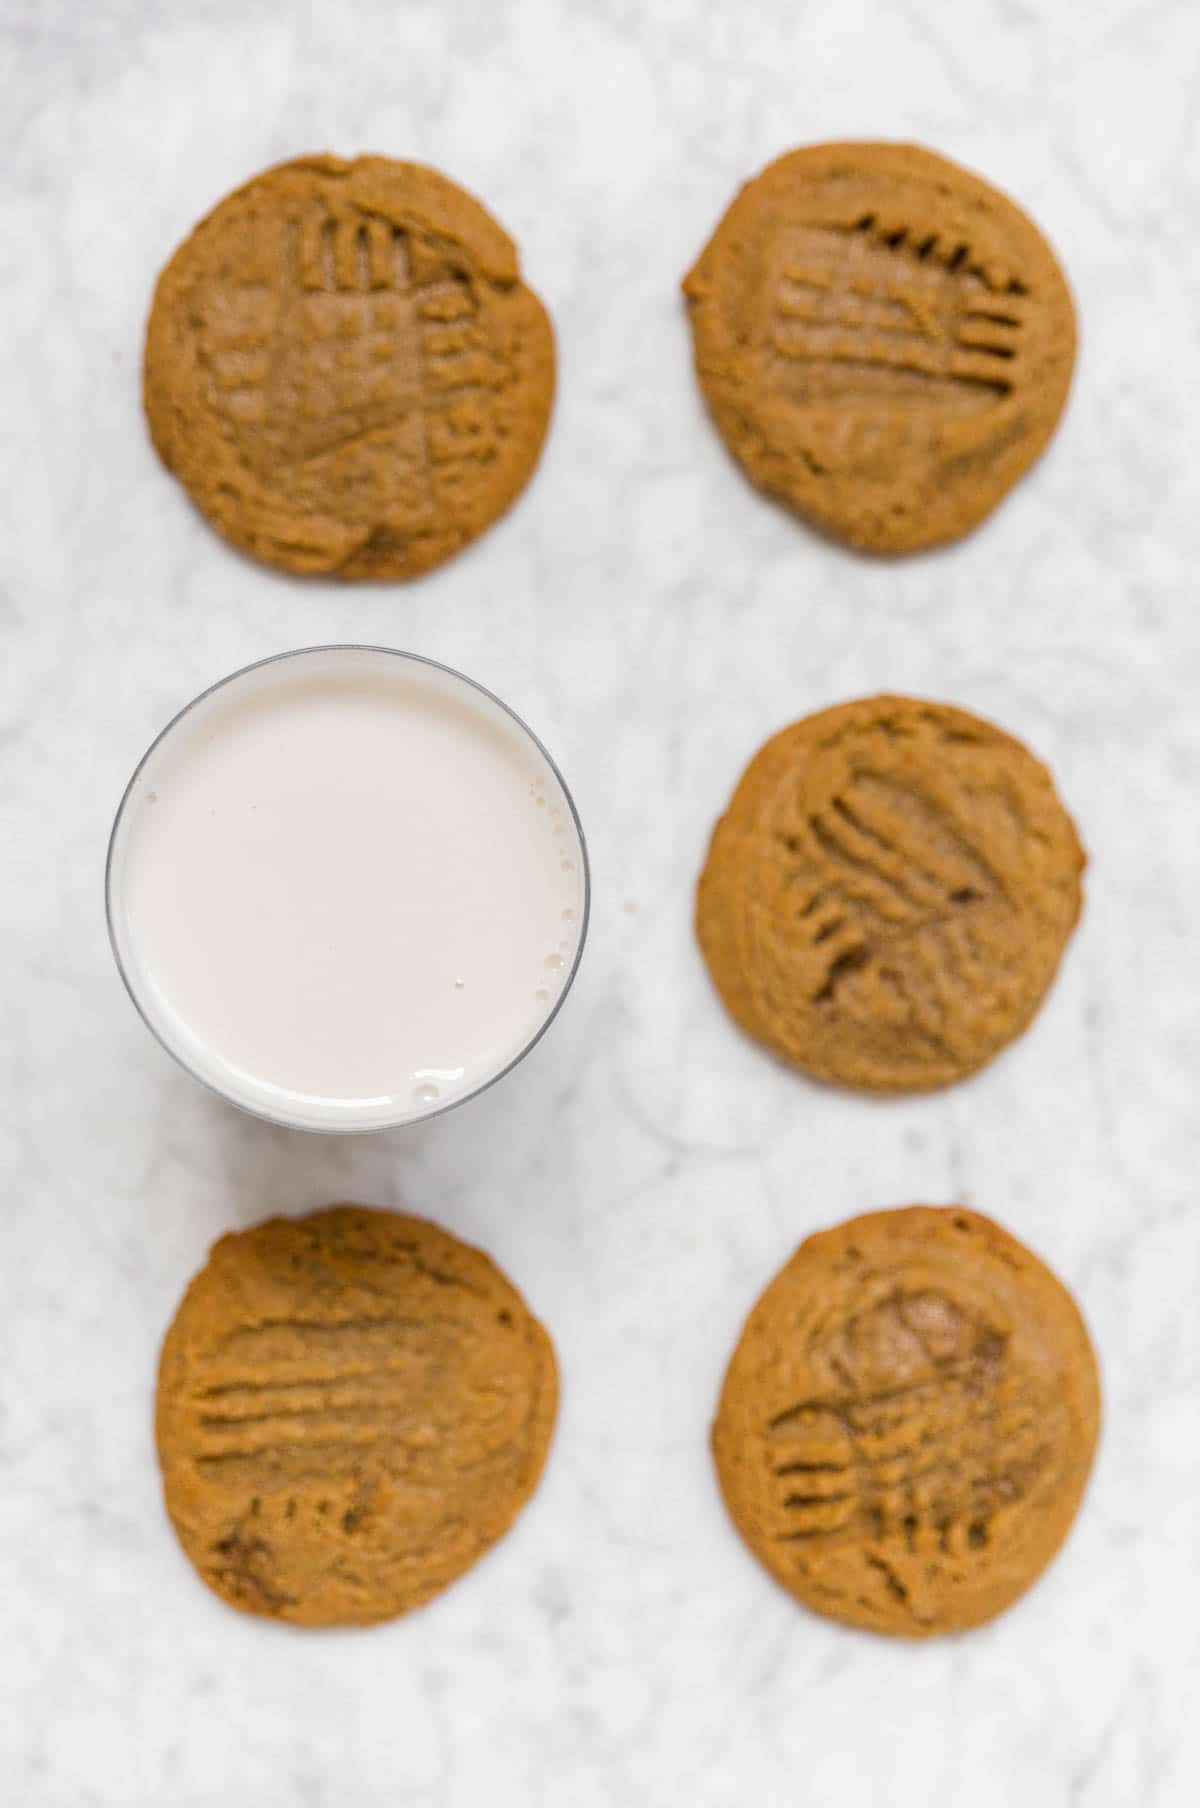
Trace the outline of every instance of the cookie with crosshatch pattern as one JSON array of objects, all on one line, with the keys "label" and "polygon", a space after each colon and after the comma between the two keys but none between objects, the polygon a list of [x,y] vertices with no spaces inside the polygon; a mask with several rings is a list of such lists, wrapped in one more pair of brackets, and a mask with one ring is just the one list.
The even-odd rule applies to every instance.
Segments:
[{"label": "cookie with crosshatch pattern", "polygon": [[161,1350],[156,1406],[156,1439],[167,1511],[186,1554],[210,1589],[242,1611],[310,1626],[373,1623],[417,1608],[454,1582],[506,1532],[539,1483],[557,1412],[557,1372],[552,1342],[511,1283],[485,1254],[419,1217],[341,1204],[295,1219],[276,1218],[221,1238],[184,1294]]},{"label": "cookie with crosshatch pattern", "polygon": [[982,1067],[1029,1026],[1049,989],[1082,906],[1083,848],[1048,771],[1024,745],[992,724],[951,705],[886,695],[841,704],[803,719],[773,736],[751,760],[714,832],[696,893],[696,932],[714,985],[735,1022],[773,1053],[818,1079],[877,1093],[920,1092],[952,1084]]},{"label": "cookie with crosshatch pattern", "polygon": [[1075,354],[1075,313],[1064,275],[1042,233],[1013,202],[976,176],[933,153],[911,145],[871,142],[822,144],[783,155],[740,190],[685,282],[699,383],[719,432],[752,481],[827,533],[860,549],[899,554],[957,539],[983,519],[1045,449],[1067,400]]},{"label": "cookie with crosshatch pattern", "polygon": [[711,1438],[718,1477],[731,1516],[749,1547],[776,1579],[803,1604],[829,1617],[879,1632],[917,1638],[976,1626],[1004,1610],[1031,1586],[1060,1549],[1081,1502],[1099,1433],[1100,1395],[1096,1361],[1085,1325],[1070,1294],[1042,1262],[990,1219],[968,1209],[919,1206],[867,1214],[806,1239],[750,1312],[726,1374]]},{"label": "cookie with crosshatch pattern", "polygon": [[538,463],[556,383],[553,332],[542,303],[521,280],[517,250],[480,202],[430,168],[371,155],[349,161],[318,154],[269,169],[220,202],[176,252],[159,279],[147,328],[143,403],[155,449],[213,525],[240,549],[288,571],[352,578],[411,578],[440,564],[483,532],[516,498]]}]

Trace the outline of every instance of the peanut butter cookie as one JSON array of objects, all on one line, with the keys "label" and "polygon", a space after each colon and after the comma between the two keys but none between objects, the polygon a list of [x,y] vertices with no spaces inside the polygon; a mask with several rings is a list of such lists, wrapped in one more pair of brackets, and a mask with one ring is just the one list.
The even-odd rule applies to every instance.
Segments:
[{"label": "peanut butter cookie", "polygon": [[805,719],[772,738],[751,761],[715,831],[697,892],[696,931],[714,983],[735,1021],[776,1054],[818,1078],[878,1093],[918,1092],[947,1085],[982,1067],[1029,1025],[1050,986],[1081,907],[1082,847],[1046,769],[1020,743],[980,718],[946,705],[882,696],[837,706]]},{"label": "peanut butter cookie", "polygon": [[205,1582],[235,1608],[303,1625],[366,1624],[407,1612],[444,1590],[505,1533],[537,1485],[551,1437],[557,1402],[556,1364],[549,1337],[490,1258],[422,1219],[342,1204],[296,1220],[275,1219],[221,1239],[188,1289],[162,1346],[155,1429],[167,1510],[185,1552]]},{"label": "peanut butter cookie", "polygon": [[1098,1435],[1101,1400],[1096,1363],[1085,1326],[1069,1293],[1040,1261],[989,1219],[961,1208],[914,1207],[870,1214],[809,1238],[770,1284],[750,1313],[726,1374],[713,1433],[714,1457],[726,1505],[748,1546],[777,1580],[803,1604],[824,1615],[879,1632],[917,1638],[976,1626],[1004,1610],[1038,1578],[1064,1541],[1083,1495]]},{"label": "peanut butter cookie", "polygon": [[836,538],[872,552],[903,553],[956,539],[981,521],[1045,449],[1066,402],[1075,354],[1074,309],[1062,271],[1040,231],[1015,204],[982,180],[927,150],[908,145],[870,142],[817,145],[782,156],[739,192],[683,286],[688,299],[698,380],[718,430],[753,482]]},{"label": "peanut butter cookie", "polygon": [[514,501],[535,468],[549,420],[556,374],[552,328],[540,301],[522,282],[514,244],[479,202],[432,169],[379,157],[310,156],[268,170],[222,201],[177,251],[159,279],[149,320],[144,365],[144,408],[155,448],[214,526],[239,548],[284,570],[352,578],[406,578],[428,571],[477,537]]}]

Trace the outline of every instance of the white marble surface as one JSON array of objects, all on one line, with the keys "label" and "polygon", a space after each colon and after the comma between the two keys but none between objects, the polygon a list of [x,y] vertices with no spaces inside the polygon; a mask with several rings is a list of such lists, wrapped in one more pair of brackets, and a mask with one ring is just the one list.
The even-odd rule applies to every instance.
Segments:
[{"label": "white marble surface", "polygon": [[[3,940],[0,1273],[0,1802],[26,1808],[431,1804],[436,1808],[768,1808],[965,1803],[971,1808],[1189,1808],[1199,1799],[1200,1201],[1198,576],[1200,17],[1191,1],[775,1],[743,7],[605,0],[365,0],[313,9],[249,0],[0,0],[0,395],[0,756]],[[591,834],[594,930],[577,993],[518,1077],[422,1131],[329,1142],[243,1120],[177,1073],[140,1027],[111,970],[100,901],[108,820],[130,767],[166,716],[217,674],[279,648],[337,637],[393,642],[465,667],[513,700],[560,756]],[[196,217],[229,187],[270,161],[316,147],[419,156],[480,191],[515,235],[560,332],[561,398],[542,470],[513,514],[462,559],[414,588],[358,590],[289,582],[237,559],[194,514],[149,451],[138,408],[140,337],[153,274]],[[565,1382],[560,1428],[543,1489],[511,1538],[432,1609],[371,1633],[312,1636],[237,1617],[195,1582],[162,1516],[150,1432],[156,1346],[182,1287],[220,1230],[341,1197],[414,1207],[493,1249],[555,1331]],[[720,1370],[751,1297],[804,1233],[866,1206],[967,1199],[1036,1245],[1078,1291],[1103,1355],[1108,1420],[1094,1485],[1065,1557],[1015,1612],[966,1640],[897,1648],[805,1616],[757,1570],[721,1514],[705,1439]],[[1058,243],[1080,298],[1084,342],[1074,401],[1050,456],[988,526],[958,550],[889,567],[828,548],[752,493],[701,416],[676,284],[740,179],[795,142],[868,134],[917,137],[973,165],[1024,199]],[[1000,719],[1051,761],[1092,851],[1087,916],[1037,1028],[982,1078],[943,1096],[885,1106],[813,1090],[741,1042],[712,999],[689,933],[690,891],[711,817],[763,735],[815,706],[885,685],[952,699]]]}]

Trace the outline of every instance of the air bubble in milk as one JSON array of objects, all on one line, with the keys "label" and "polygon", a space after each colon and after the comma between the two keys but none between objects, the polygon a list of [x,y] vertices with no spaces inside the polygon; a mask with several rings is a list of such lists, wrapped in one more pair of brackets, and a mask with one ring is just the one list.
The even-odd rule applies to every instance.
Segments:
[{"label": "air bubble in milk", "polygon": [[544,988],[538,988],[535,992],[535,1001],[542,1006],[550,1002],[550,994],[548,990]]},{"label": "air bubble in milk", "polygon": [[553,952],[546,956],[544,964],[547,971],[554,972],[561,970],[564,964],[561,953]]},{"label": "air bubble in milk", "polygon": [[577,914],[573,908],[569,907],[562,910],[562,921],[566,923],[574,923]]},{"label": "air bubble in milk", "polygon": [[414,1088],[413,1099],[418,1104],[427,1104],[435,1102],[440,1096],[439,1089],[436,1084],[427,1081],[419,1084]]}]

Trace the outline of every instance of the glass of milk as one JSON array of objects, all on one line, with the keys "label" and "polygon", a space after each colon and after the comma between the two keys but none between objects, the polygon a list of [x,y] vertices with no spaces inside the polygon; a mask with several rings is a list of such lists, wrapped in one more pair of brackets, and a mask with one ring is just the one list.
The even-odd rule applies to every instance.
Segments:
[{"label": "glass of milk", "polygon": [[543,1035],[575,977],[588,925],[589,877],[583,832],[570,795],[549,753],[513,711],[476,682],[433,661],[391,649],[351,645],[298,649],[244,668],[202,693],[164,729],[136,768],[117,812],[107,857],[106,900],[112,950],[131,998],[157,1040],[195,1077],[244,1110],[278,1123],[319,1131],[362,1131],[417,1122],[480,1092],[514,1067]]}]

